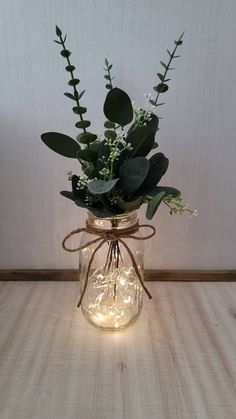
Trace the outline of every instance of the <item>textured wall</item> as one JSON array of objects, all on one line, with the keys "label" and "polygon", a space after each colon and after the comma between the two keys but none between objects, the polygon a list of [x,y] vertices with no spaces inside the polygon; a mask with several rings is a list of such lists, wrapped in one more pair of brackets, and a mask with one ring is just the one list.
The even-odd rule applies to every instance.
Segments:
[{"label": "textured wall", "polygon": [[[89,118],[94,121],[92,129],[101,132],[104,120],[102,110],[105,93],[102,67],[105,55],[114,65],[117,85],[127,91],[136,103],[144,103],[144,93],[152,91],[156,73],[161,68],[158,60],[166,58],[165,48],[172,48],[172,40],[186,29],[185,43],[181,50],[181,56],[172,75],[171,87],[164,100],[167,104],[161,109],[163,117],[159,137],[160,150],[170,158],[170,167],[162,184],[175,186],[181,189],[188,203],[199,209],[199,217],[169,216],[166,206],[161,209],[152,222],[158,227],[158,235],[147,244],[146,268],[235,268],[236,238],[235,206],[236,200],[235,172],[236,144],[236,57],[235,52],[236,20],[236,2],[232,0],[43,0],[0,0],[0,39],[1,63],[0,68],[1,100],[0,209],[0,229],[1,235],[0,268],[71,268],[76,266],[77,256],[64,253],[60,246],[61,239],[71,229],[82,224],[85,216],[84,212],[59,195],[59,191],[68,187],[65,171],[77,169],[77,163],[59,156],[48,150],[39,139],[41,132],[55,130],[73,135],[77,132],[74,127],[75,117],[70,109],[71,101],[62,95],[66,88],[67,77],[64,70],[64,62],[59,53],[59,48],[53,43],[55,22],[68,33],[68,47],[73,51],[72,62],[78,65],[82,88],[88,89],[82,103],[89,108]],[[141,213],[144,220],[144,209]]]}]

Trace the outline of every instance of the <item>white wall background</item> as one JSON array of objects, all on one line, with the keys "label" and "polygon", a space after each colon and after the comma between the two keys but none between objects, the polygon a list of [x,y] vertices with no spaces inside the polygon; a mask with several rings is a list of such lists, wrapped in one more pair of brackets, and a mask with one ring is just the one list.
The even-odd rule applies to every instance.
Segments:
[{"label": "white wall background", "polygon": [[182,31],[186,31],[184,46],[180,50],[181,56],[171,77],[170,89],[165,96],[166,105],[160,109],[163,117],[159,137],[160,150],[170,158],[170,167],[162,183],[180,188],[189,204],[199,210],[199,217],[170,216],[166,207],[162,207],[152,222],[158,227],[158,235],[147,243],[146,268],[235,268],[236,242],[236,190],[235,181],[236,143],[236,0],[5,0],[0,0],[0,7],[0,98],[1,102],[0,209],[0,229],[1,235],[0,268],[74,268],[77,263],[77,256],[65,253],[60,246],[62,238],[72,229],[83,224],[85,213],[72,203],[59,195],[59,191],[69,186],[65,174],[68,169],[77,170],[76,162],[59,156],[47,149],[40,140],[40,133],[53,130],[75,135],[78,130],[73,126],[77,119],[71,110],[71,101],[62,95],[67,90],[67,75],[64,69],[65,62],[59,54],[59,47],[52,42],[56,23],[68,34],[68,47],[72,52],[72,63],[78,65],[81,88],[87,88],[82,104],[88,107],[93,130],[101,132],[104,120],[102,110],[105,93],[102,67],[105,55],[113,63],[117,85],[127,91],[136,102],[142,104],[145,92],[152,92],[156,74],[161,68],[159,61],[166,58],[165,48],[172,49],[173,41]]}]

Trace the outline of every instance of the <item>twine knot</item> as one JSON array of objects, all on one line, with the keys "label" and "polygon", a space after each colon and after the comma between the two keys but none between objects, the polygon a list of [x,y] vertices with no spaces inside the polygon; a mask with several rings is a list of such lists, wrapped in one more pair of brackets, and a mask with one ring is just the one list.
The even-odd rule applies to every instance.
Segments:
[{"label": "twine knot", "polygon": [[[137,223],[130,227],[119,229],[114,228],[112,229],[106,230],[93,227],[86,222],[86,227],[76,229],[69,233],[64,239],[62,243],[62,246],[65,251],[72,252],[76,252],[81,250],[94,244],[98,243],[98,245],[93,251],[88,264],[85,280],[82,292],[80,298],[76,307],[80,307],[87,288],[89,277],[90,270],[96,253],[107,241],[116,241],[122,244],[128,253],[130,257],[133,267],[140,282],[142,287],[150,300],[152,297],[150,293],[144,284],[142,277],[140,273],[134,256],[131,250],[127,244],[123,239],[128,238],[135,240],[147,240],[155,235],[156,231],[155,227],[151,225],[147,224],[141,224]],[[71,238],[74,235],[82,233],[80,232],[85,232],[89,234],[97,236],[96,238],[87,242],[83,245],[75,248],[68,248],[66,245],[67,240]],[[138,236],[134,235],[142,228],[148,228],[153,231],[145,236]]]}]

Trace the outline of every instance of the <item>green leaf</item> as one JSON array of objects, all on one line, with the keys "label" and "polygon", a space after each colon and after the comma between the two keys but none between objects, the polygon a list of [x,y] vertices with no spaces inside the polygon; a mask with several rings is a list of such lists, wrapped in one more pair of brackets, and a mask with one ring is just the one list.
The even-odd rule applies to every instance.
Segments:
[{"label": "green leaf", "polygon": [[59,41],[55,40],[52,40],[56,43],[61,45],[63,44]]},{"label": "green leaf", "polygon": [[115,140],[117,137],[117,135],[115,131],[110,130],[106,130],[104,134],[107,139]]},{"label": "green leaf", "polygon": [[114,179],[110,180],[106,180],[108,181],[102,180],[93,180],[92,182],[88,183],[88,190],[93,194],[97,195],[106,193],[110,191],[115,185],[119,179]]},{"label": "green leaf", "polygon": [[149,102],[150,103],[154,106],[157,106],[154,100],[150,99]]},{"label": "green leaf", "polygon": [[70,56],[71,54],[71,52],[69,50],[63,49],[60,53],[62,56],[66,58]]},{"label": "green leaf", "polygon": [[77,128],[81,128],[83,129],[89,127],[91,124],[91,122],[87,120],[82,120],[84,121],[80,121],[75,124],[75,125]]},{"label": "green leaf", "polygon": [[107,119],[113,122],[117,123],[122,126],[124,126],[131,122],[133,118],[133,110],[131,101],[128,95],[122,90],[118,88],[112,88],[108,93],[105,100],[104,107],[104,113]]},{"label": "green leaf", "polygon": [[174,197],[181,195],[181,192],[177,189],[173,187],[163,186],[157,186],[153,188],[153,190],[148,192],[148,195],[154,196],[161,192],[165,192],[166,195],[170,195]]},{"label": "green leaf", "polygon": [[115,123],[111,121],[105,121],[104,126],[104,127],[108,129],[113,128],[115,128]]},{"label": "green leaf", "polygon": [[167,170],[169,162],[169,160],[165,157],[163,153],[155,153],[149,160],[149,168],[148,173],[144,181],[140,187],[138,192],[140,193],[138,194],[145,194],[147,193],[155,187],[158,183]]},{"label": "green leaf", "polygon": [[77,153],[80,149],[79,145],[75,140],[68,136],[57,132],[48,132],[41,135],[41,137],[42,141],[52,150],[57,153],[65,157],[72,158],[77,158]]},{"label": "green leaf", "polygon": [[107,59],[106,57],[105,60],[105,65],[108,66],[109,64],[108,60]]},{"label": "green leaf", "polygon": [[155,114],[151,114],[151,118],[147,124],[146,127],[148,127],[153,133],[155,137],[155,135],[158,129],[159,124],[159,120],[157,116]]},{"label": "green leaf", "polygon": [[84,150],[79,150],[77,153],[78,157],[82,160],[89,162],[91,162],[95,161],[97,157],[97,153],[95,151],[87,149],[82,149]]},{"label": "green leaf", "polygon": [[119,208],[126,212],[132,211],[139,208],[142,202],[142,197],[138,197],[137,199],[130,201],[126,201],[121,198],[118,198],[118,200],[117,204]]},{"label": "green leaf", "polygon": [[136,191],[140,186],[143,182],[148,172],[149,168],[149,161],[144,157],[134,157],[136,158],[128,159],[120,168],[119,174],[120,174],[119,188],[124,192],[128,194]]},{"label": "green leaf", "polygon": [[68,65],[65,67],[66,71],[67,71],[71,72],[75,70],[76,68],[76,67],[72,65]]},{"label": "green leaf", "polygon": [[80,82],[80,80],[76,78],[74,79],[69,80],[68,85],[73,86],[75,86],[79,84]]},{"label": "green leaf", "polygon": [[181,44],[182,46],[183,41],[179,40],[178,41],[174,41],[176,45],[180,46]]},{"label": "green leaf", "polygon": [[73,107],[72,109],[75,114],[83,114],[87,112],[87,108],[85,107],[79,106],[75,106],[77,107]]},{"label": "green leaf", "polygon": [[76,99],[74,95],[70,93],[64,93],[65,96],[75,101],[76,101]]},{"label": "green leaf", "polygon": [[168,89],[168,85],[164,83],[159,83],[161,84],[158,84],[156,88],[157,90],[157,92],[162,93],[166,92]]},{"label": "green leaf", "polygon": [[105,87],[109,90],[113,89],[112,88],[112,84],[108,83],[110,84],[106,84]]},{"label": "green leaf", "polygon": [[130,133],[126,138],[126,142],[131,144],[132,148],[130,152],[130,157],[139,156],[145,156],[151,151],[154,141],[154,135],[151,129],[146,126],[141,126],[143,127],[137,127],[132,131]]},{"label": "green leaf", "polygon": [[160,61],[160,63],[166,70],[168,68],[166,64],[164,62]]},{"label": "green leaf", "polygon": [[62,32],[56,24],[56,34],[57,36],[61,36],[62,34]]},{"label": "green leaf", "polygon": [[106,80],[110,80],[110,79],[109,75],[104,75],[104,77]]},{"label": "green leaf", "polygon": [[154,142],[152,149],[156,149],[158,147],[158,143],[156,142]]},{"label": "green leaf", "polygon": [[79,92],[78,99],[78,100],[83,96],[86,90],[83,90],[80,94]]},{"label": "green leaf", "polygon": [[157,73],[158,76],[161,81],[162,81],[163,83],[165,78],[163,77],[165,76],[160,73]]},{"label": "green leaf", "polygon": [[152,200],[148,202],[146,214],[146,218],[149,220],[151,220],[155,214],[165,195],[165,193],[164,191],[159,193],[155,196],[154,196]]},{"label": "green leaf", "polygon": [[73,192],[67,191],[61,191],[60,194],[65,197],[73,201],[75,201],[76,197]]},{"label": "green leaf", "polygon": [[93,142],[97,139],[97,135],[95,134],[89,133],[91,132],[87,132],[85,133],[81,133],[76,137],[77,141],[78,141],[83,144],[89,144]]},{"label": "green leaf", "polygon": [[95,170],[94,165],[88,162],[87,162],[85,167],[83,168],[84,174],[88,176],[89,179],[93,179],[96,175],[96,168]]}]

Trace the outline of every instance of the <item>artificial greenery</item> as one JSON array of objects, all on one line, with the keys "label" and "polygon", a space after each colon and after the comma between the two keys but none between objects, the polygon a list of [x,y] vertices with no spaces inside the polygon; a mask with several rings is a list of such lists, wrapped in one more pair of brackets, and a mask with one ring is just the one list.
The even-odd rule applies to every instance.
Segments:
[{"label": "artificial greenery", "polygon": [[90,130],[91,121],[86,117],[87,108],[81,105],[81,101],[84,97],[85,90],[78,91],[80,80],[74,76],[75,67],[70,60],[71,52],[65,47],[66,37],[62,36],[62,32],[56,25],[56,34],[58,38],[55,42],[61,46],[60,54],[66,61],[66,69],[70,77],[68,84],[74,91],[63,94],[75,103],[72,109],[75,115],[80,119],[74,124],[80,131],[75,139],[57,132],[48,132],[41,135],[42,140],[49,148],[65,157],[77,159],[81,165],[85,176],[78,176],[68,171],[68,177],[72,187],[72,191],[61,191],[62,195],[71,200],[80,207],[87,208],[99,217],[107,217],[137,209],[143,204],[147,204],[146,218],[151,219],[159,206],[163,201],[169,208],[171,213],[187,213],[193,214],[197,213],[183,205],[180,191],[174,188],[158,185],[168,168],[169,160],[160,152],[155,153],[149,158],[147,157],[152,150],[158,147],[155,137],[159,129],[160,116],[154,113],[164,103],[159,101],[160,97],[168,90],[169,79],[167,73],[173,69],[171,65],[173,60],[179,57],[176,53],[177,49],[183,42],[183,33],[175,42],[173,52],[167,50],[169,57],[167,64],[161,61],[163,72],[157,73],[158,81],[154,87],[155,97],[147,94],[147,106],[143,108],[136,108],[126,92],[113,85],[114,78],[111,74],[112,66],[105,58],[105,87],[108,91],[105,100],[103,109],[106,120],[104,124],[105,131],[103,135],[99,137]]}]

